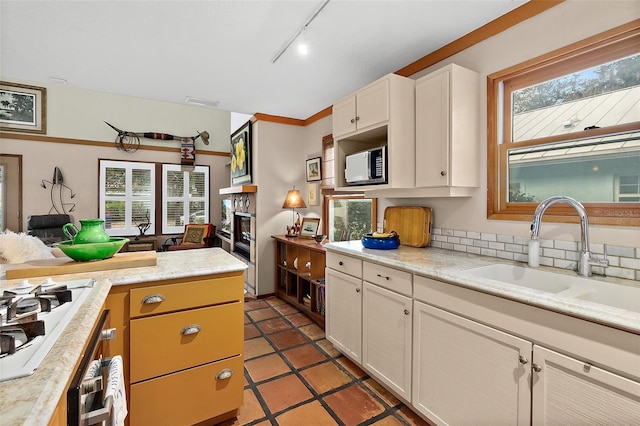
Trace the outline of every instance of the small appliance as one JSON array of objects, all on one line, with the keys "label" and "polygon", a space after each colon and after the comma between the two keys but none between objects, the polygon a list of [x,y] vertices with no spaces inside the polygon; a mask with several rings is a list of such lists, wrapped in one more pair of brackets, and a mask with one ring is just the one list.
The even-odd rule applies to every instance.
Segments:
[{"label": "small appliance", "polygon": [[346,156],[345,163],[345,180],[347,185],[361,185],[380,184],[387,183],[387,145],[348,155]]}]

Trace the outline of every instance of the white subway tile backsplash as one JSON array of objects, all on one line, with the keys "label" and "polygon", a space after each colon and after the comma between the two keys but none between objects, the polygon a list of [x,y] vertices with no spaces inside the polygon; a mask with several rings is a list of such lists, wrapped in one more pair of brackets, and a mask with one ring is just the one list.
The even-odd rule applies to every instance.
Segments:
[{"label": "white subway tile backsplash", "polygon": [[466,233],[468,238],[475,239],[475,240],[479,240],[481,237],[480,233],[472,231],[467,231]]},{"label": "white subway tile backsplash", "polygon": [[[528,263],[528,245],[531,238],[450,229],[432,228],[431,246],[451,250],[476,254],[521,262]],[[594,274],[636,280],[640,280],[640,247],[627,247],[606,245],[606,251],[610,266],[606,268],[594,266],[592,269]],[[540,261],[541,265],[565,269],[577,269],[577,264],[580,258],[581,246],[580,242],[548,240],[540,240],[541,252]],[[603,257],[604,251],[604,244],[590,244],[591,252],[598,257]]]},{"label": "white subway tile backsplash", "polygon": [[486,241],[497,241],[497,237],[496,234],[481,233],[481,240]]},{"label": "white subway tile backsplash", "polygon": [[577,242],[561,241],[554,241],[554,248],[564,250],[578,251],[578,246]]},{"label": "white subway tile backsplash", "polygon": [[624,247],[609,245],[608,244],[606,248],[607,250],[607,255],[611,255],[623,257],[628,257],[630,258],[635,257],[635,252],[634,248],[628,247]]},{"label": "white subway tile backsplash", "polygon": [[497,255],[496,250],[494,250],[486,248],[482,248],[480,254],[485,256],[496,257],[497,257]]},{"label": "white subway tile backsplash", "polygon": [[514,242],[514,238],[513,236],[505,235],[497,235],[497,240],[498,242],[507,243],[512,243]]}]

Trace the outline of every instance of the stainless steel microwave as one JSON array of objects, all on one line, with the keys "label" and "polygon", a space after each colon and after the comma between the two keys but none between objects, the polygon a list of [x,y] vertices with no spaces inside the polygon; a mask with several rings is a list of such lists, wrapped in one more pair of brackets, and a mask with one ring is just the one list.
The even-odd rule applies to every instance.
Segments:
[{"label": "stainless steel microwave", "polygon": [[387,183],[387,146],[382,146],[346,156],[345,163],[345,180],[347,185],[363,185]]}]

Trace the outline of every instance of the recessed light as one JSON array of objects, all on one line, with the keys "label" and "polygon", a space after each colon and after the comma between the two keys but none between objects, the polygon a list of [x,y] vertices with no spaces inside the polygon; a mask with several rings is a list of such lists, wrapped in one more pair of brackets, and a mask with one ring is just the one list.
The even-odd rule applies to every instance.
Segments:
[{"label": "recessed light", "polygon": [[50,81],[51,81],[55,83],[66,85],[68,84],[68,82],[65,78],[55,77],[49,77]]},{"label": "recessed light", "polygon": [[214,108],[218,106],[220,102],[218,101],[207,100],[205,99],[195,97],[187,96],[184,101],[185,103],[194,105],[210,107]]}]

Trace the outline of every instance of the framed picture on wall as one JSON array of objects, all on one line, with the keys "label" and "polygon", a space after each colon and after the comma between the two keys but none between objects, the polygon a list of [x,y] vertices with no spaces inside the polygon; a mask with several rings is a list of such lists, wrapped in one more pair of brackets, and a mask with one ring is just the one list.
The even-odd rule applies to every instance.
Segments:
[{"label": "framed picture on wall", "polygon": [[1,81],[0,82],[0,130],[16,132],[37,133],[46,134],[46,88]]},{"label": "framed picture on wall", "polygon": [[308,183],[307,186],[307,200],[309,205],[314,206],[318,205],[319,204],[318,195],[318,184],[314,183]]},{"label": "framed picture on wall", "polygon": [[319,226],[320,218],[308,218],[304,217],[302,222],[299,234],[301,238],[310,238],[317,233]]},{"label": "framed picture on wall", "polygon": [[306,161],[306,178],[307,182],[316,181],[321,181],[321,157],[316,158],[310,159]]},{"label": "framed picture on wall", "polygon": [[235,132],[231,136],[231,175],[232,185],[239,185],[253,182],[252,181],[251,170],[251,121],[248,121]]}]

